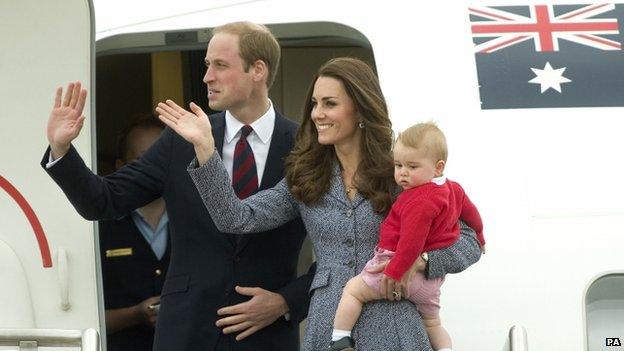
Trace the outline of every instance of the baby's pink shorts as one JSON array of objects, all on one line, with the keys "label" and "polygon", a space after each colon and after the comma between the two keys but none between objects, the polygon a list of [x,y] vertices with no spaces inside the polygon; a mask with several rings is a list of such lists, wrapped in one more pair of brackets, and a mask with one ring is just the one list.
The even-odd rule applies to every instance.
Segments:
[{"label": "baby's pink shorts", "polygon": [[[408,287],[410,294],[409,300],[414,303],[421,314],[432,316],[437,316],[439,313],[440,288],[444,282],[444,278],[438,278],[427,280],[421,272],[417,272],[413,277]],[[371,273],[367,272],[367,268],[378,265],[389,260],[394,256],[394,252],[384,249],[376,248],[374,257],[368,261],[361,275],[366,284],[373,289],[379,291],[380,287],[380,283],[383,276],[383,272],[377,273]]]}]

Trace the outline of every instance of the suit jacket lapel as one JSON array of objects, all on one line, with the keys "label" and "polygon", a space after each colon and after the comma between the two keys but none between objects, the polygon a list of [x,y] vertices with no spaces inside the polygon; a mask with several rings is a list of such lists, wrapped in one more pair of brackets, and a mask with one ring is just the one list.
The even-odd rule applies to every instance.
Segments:
[{"label": "suit jacket lapel", "polygon": [[286,126],[285,117],[282,116],[276,111],[275,123],[266,163],[259,190],[267,189],[272,187],[280,181],[284,176],[284,164],[285,158],[291,149],[292,149],[294,137]]},{"label": "suit jacket lapel", "polygon": [[215,148],[220,155],[222,156],[223,147],[225,131],[225,111],[217,114],[210,116],[210,121],[212,125],[212,129],[213,137],[215,141]]},{"label": "suit jacket lapel", "polygon": [[[258,189],[258,191],[270,188],[279,182],[283,178],[284,168],[284,159],[291,148],[293,143],[293,138],[284,121],[285,117],[282,116],[276,111],[275,123],[264,170],[261,183]],[[236,250],[236,254],[240,253],[250,240],[250,235],[245,235],[238,243]]]}]

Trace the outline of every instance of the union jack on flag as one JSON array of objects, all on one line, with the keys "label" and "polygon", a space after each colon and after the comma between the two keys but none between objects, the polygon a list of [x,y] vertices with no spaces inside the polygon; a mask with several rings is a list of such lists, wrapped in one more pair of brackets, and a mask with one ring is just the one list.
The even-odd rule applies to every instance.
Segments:
[{"label": "union jack on flag", "polygon": [[624,106],[624,51],[622,47],[624,40],[624,3],[598,4],[576,4],[493,6],[472,6],[468,8],[482,109],[602,107]]},{"label": "union jack on flag", "polygon": [[606,36],[619,34],[618,18],[605,18],[603,15],[616,9],[614,4],[591,4],[572,10],[556,13],[553,5],[537,5],[527,6],[529,11],[527,15],[492,7],[470,7],[472,35],[476,38],[490,38],[475,45],[475,51],[479,53],[491,53],[522,42],[532,40],[537,52],[546,52],[559,51],[559,43],[561,39],[602,50],[622,50],[621,42],[612,39]]}]

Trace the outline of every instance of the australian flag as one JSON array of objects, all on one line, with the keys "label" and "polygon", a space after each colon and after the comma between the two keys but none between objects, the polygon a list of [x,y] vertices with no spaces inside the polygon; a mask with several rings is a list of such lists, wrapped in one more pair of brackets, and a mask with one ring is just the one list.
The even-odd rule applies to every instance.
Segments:
[{"label": "australian flag", "polygon": [[542,5],[495,7],[470,7],[469,11],[478,73],[482,109],[624,106],[624,52],[622,48],[624,28],[624,4],[594,4],[590,5]]}]

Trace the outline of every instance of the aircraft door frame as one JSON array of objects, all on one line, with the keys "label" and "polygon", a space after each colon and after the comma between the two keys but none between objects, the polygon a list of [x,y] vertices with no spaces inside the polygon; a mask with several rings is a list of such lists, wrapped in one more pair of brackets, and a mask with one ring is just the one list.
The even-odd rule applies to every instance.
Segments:
[{"label": "aircraft door frame", "polygon": [[[89,166],[95,156],[95,115],[94,83],[95,31],[92,0],[0,1],[0,25],[4,34],[0,39],[3,52],[0,67],[0,96],[4,97],[0,109],[0,175],[4,180],[0,195],[0,238],[15,254],[25,273],[33,311],[35,328],[74,329],[103,329],[104,323],[98,241],[94,225],[80,217],[58,187],[42,169],[39,163],[47,146],[46,127],[56,87],[62,84],[65,88],[69,81],[81,81],[89,93],[84,113],[87,118],[80,135],[73,143]],[[0,328],[16,327],[13,317],[3,314],[0,318]],[[0,281],[5,276],[0,269]]]}]

